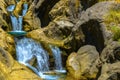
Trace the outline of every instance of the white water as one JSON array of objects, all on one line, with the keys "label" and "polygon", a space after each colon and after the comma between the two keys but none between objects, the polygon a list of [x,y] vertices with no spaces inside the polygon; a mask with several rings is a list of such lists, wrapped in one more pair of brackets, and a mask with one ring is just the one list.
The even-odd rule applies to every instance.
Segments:
[{"label": "white water", "polygon": [[[43,48],[40,43],[35,42],[34,40],[29,38],[23,37],[17,37],[15,38],[16,46],[16,54],[18,62],[19,62],[27,66],[32,70],[38,75],[42,77],[43,78],[47,77],[41,72],[49,71],[49,58],[48,54]],[[17,18],[18,17],[14,16],[13,12],[15,7],[15,5],[11,5],[7,7],[7,9],[10,13],[11,22],[12,22],[13,31],[22,31],[22,27],[23,23],[21,22],[23,22],[23,18],[26,14],[28,8],[28,4],[23,4],[23,8],[22,15]],[[55,60],[55,70],[61,70],[63,69],[62,65],[61,52],[59,48],[55,46],[50,45],[49,47],[51,48],[53,55],[53,56]],[[33,58],[35,58],[37,62],[36,65],[37,66],[32,66],[30,63]],[[54,78],[53,80],[55,80]]]},{"label": "white water", "polygon": [[54,46],[50,45],[51,51],[52,49],[53,56],[55,60],[55,69],[58,70],[62,70],[63,69],[62,64],[61,54],[61,50],[56,46]]},{"label": "white water", "polygon": [[17,59],[19,62],[25,64],[25,65],[28,64],[33,57],[36,58],[37,62],[37,67],[36,67],[38,71],[38,72],[43,71],[48,71],[49,69],[49,61],[48,63],[49,58],[48,53],[42,48],[41,44],[38,43],[31,39],[27,38],[23,37],[25,38],[17,39],[16,40],[16,45]]},{"label": "white water", "polygon": [[17,16],[19,17],[14,16],[13,12],[15,8],[15,5],[11,5],[7,7],[7,9],[10,13],[11,23],[12,23],[13,31],[22,31],[22,26],[23,22],[22,24],[23,19],[23,15],[24,17],[28,9],[28,4],[23,4],[23,6],[22,15]]}]

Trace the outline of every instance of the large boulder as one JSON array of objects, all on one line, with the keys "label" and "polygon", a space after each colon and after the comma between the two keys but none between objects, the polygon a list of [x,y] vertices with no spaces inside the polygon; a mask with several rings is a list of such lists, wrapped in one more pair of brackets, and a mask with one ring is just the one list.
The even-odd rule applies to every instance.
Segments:
[{"label": "large boulder", "polygon": [[77,51],[79,52],[75,53],[71,53],[67,60],[67,65],[66,65],[68,72],[67,79],[72,80],[86,80],[90,79],[94,80],[96,78],[98,71],[97,67],[96,66],[98,65],[99,53],[97,52],[95,47],[93,46],[87,45],[82,47]]}]

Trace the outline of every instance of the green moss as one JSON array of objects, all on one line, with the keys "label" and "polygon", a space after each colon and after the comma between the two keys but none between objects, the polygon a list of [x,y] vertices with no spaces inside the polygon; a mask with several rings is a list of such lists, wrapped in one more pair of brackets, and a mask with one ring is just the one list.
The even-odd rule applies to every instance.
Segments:
[{"label": "green moss", "polygon": [[120,22],[120,10],[116,9],[118,10],[111,10],[107,16],[105,18],[105,23],[108,25],[106,26],[110,26],[111,23],[117,26]]},{"label": "green moss", "polygon": [[112,26],[111,29],[111,30],[113,34],[113,40],[118,41],[120,41],[120,27],[116,26]]},{"label": "green moss", "polygon": [[106,21],[104,21],[106,25],[108,30],[110,30],[113,34],[113,40],[118,41],[120,38],[120,9],[118,6],[118,8],[110,10],[108,14],[107,15],[106,14],[104,18],[106,18],[104,20]]}]

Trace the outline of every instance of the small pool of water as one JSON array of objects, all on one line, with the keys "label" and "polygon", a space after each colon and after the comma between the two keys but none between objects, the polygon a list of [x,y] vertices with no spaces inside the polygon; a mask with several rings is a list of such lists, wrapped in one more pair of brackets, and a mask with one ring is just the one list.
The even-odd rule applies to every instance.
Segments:
[{"label": "small pool of water", "polygon": [[22,31],[9,31],[8,33],[12,35],[17,37],[19,36],[23,36],[28,32]]},{"label": "small pool of water", "polygon": [[52,71],[44,72],[41,74],[41,78],[44,80],[65,80],[66,74],[66,70],[56,70]]}]

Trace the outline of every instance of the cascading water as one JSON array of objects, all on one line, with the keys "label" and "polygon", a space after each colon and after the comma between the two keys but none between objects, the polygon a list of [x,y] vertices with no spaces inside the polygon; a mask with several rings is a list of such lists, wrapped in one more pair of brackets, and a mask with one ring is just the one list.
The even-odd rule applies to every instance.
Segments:
[{"label": "cascading water", "polygon": [[52,49],[53,56],[55,60],[55,69],[58,70],[62,70],[63,69],[62,65],[61,52],[59,48],[55,46],[50,45],[51,51]]},{"label": "cascading water", "polygon": [[[47,76],[44,76],[42,72],[49,71],[49,56],[47,52],[48,51],[46,51],[42,48],[41,44],[36,42],[33,40],[32,39],[21,36],[19,37],[15,37],[16,47],[16,54],[18,62],[19,62],[27,66],[31,69],[38,75],[44,78]],[[17,17],[15,16],[14,16],[13,12],[15,8],[15,5],[11,5],[7,7],[7,9],[10,13],[11,23],[12,21],[13,33],[14,31],[18,32],[22,32],[22,25],[23,17],[24,17],[26,13],[28,8],[28,4],[23,4],[23,6],[22,15]],[[59,48],[55,46],[51,45],[49,47],[51,48],[53,55],[53,56],[55,60],[55,70],[61,70],[63,69],[62,65],[61,52]],[[32,66],[29,62],[34,58],[35,58],[37,63],[37,66]],[[56,77],[55,79],[51,78],[53,79],[51,80],[56,80]]]},{"label": "cascading water", "polygon": [[28,66],[28,65],[29,61],[32,60],[33,57],[37,59],[37,66],[35,70],[34,67],[32,67],[33,66],[30,67],[29,65],[29,67],[33,69],[34,69],[36,73],[39,75],[39,72],[42,71],[49,71],[49,64],[48,60],[49,60],[48,54],[42,47],[40,43],[38,43],[31,39],[23,37],[24,38],[19,39],[21,38],[16,38],[16,45],[17,59],[19,62],[24,64]]}]

